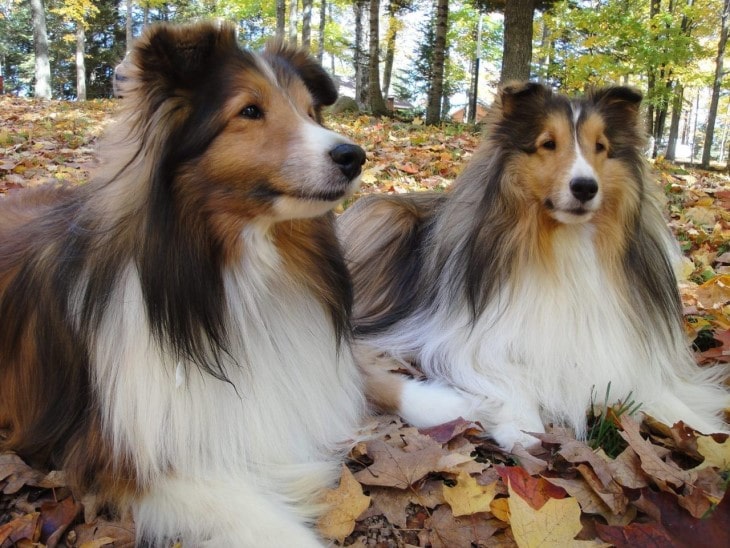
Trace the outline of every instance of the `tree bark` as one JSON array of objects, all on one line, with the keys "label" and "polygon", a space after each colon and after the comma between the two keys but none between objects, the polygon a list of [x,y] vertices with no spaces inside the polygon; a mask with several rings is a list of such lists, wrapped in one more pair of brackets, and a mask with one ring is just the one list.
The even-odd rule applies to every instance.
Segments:
[{"label": "tree bark", "polygon": [[309,49],[311,45],[311,20],[313,0],[302,0],[302,46],[307,49]]},{"label": "tree bark", "polygon": [[432,72],[432,76],[429,88],[426,115],[426,123],[433,125],[440,123],[441,117],[441,104],[443,96],[444,72],[446,49],[446,38],[448,27],[448,2],[445,0],[437,0],[436,5],[436,29],[434,43]]},{"label": "tree bark", "polygon": [[363,49],[364,38],[363,19],[364,11],[366,0],[356,0],[354,5],[355,17],[355,39],[353,60],[355,67],[355,100],[362,105],[366,103],[366,98],[367,85],[366,87],[367,76],[366,72],[367,66]]},{"label": "tree bark", "polygon": [[284,39],[286,30],[286,0],[276,0],[276,35],[277,39],[282,40]]},{"label": "tree bark", "polygon": [[532,55],[533,19],[535,4],[535,0],[507,0],[505,4],[504,17],[504,46],[500,82],[504,83],[513,80],[528,80],[530,76],[530,67]]},{"label": "tree bark", "polygon": [[43,0],[30,0],[32,15],[33,38],[35,58],[35,86],[34,93],[36,98],[47,99],[51,99],[52,94],[51,87],[51,74],[49,56],[49,51],[44,4]]},{"label": "tree bark", "polygon": [[482,14],[480,13],[478,17],[476,32],[476,47],[474,59],[472,63],[471,88],[469,99],[468,112],[468,116],[467,121],[472,124],[476,123],[476,117],[478,105],[478,92],[481,54],[482,36]]},{"label": "tree bark", "polygon": [[372,115],[381,116],[387,114],[387,109],[383,97],[380,85],[379,62],[379,28],[380,0],[370,0],[369,27],[370,27],[369,42],[369,53],[368,72],[369,76],[368,97],[368,101]]},{"label": "tree bark", "polygon": [[400,25],[400,23],[396,17],[396,12],[397,8],[395,0],[390,0],[388,8],[388,31],[386,43],[387,43],[384,63],[382,92],[383,90],[383,97],[387,99],[391,82],[396,42],[397,35]]},{"label": "tree bark", "polygon": [[728,35],[728,20],[730,13],[730,0],[725,0],[721,17],[721,31],[719,40],[712,94],[707,123],[705,137],[701,166],[706,169],[710,166],[711,151],[714,135],[714,128],[716,120],[723,75],[723,63]]},{"label": "tree bark", "polygon": [[327,4],[326,0],[321,0],[320,8],[319,31],[319,35],[317,57],[318,61],[322,64],[324,52],[324,45],[326,28],[327,14]]},{"label": "tree bark", "polygon": [[289,16],[288,37],[288,41],[293,45],[297,45],[297,35],[298,1],[296,0],[289,0]]},{"label": "tree bark", "polygon": [[127,54],[131,50],[133,39],[133,29],[132,25],[133,21],[133,0],[126,0],[126,8],[125,31],[125,46]]},{"label": "tree bark", "polygon": [[667,150],[665,156],[666,160],[673,161],[676,159],[676,146],[679,135],[679,127],[682,110],[684,93],[684,89],[682,85],[677,83],[675,87],[673,100],[672,103],[672,112],[670,124],[670,128],[667,145]]},{"label": "tree bark", "polygon": [[75,57],[76,63],[77,93],[77,101],[85,101],[87,97],[86,86],[85,52],[85,30],[82,22],[78,21],[76,23],[76,53]]}]

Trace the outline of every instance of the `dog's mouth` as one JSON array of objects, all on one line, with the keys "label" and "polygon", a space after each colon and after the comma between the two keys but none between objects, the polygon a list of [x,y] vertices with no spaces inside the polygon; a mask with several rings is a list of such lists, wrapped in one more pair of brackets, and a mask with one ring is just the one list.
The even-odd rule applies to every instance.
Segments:
[{"label": "dog's mouth", "polygon": [[565,208],[561,207],[557,207],[552,199],[548,198],[544,200],[544,206],[550,213],[552,217],[561,222],[570,224],[571,223],[580,223],[590,220],[595,212],[595,210],[586,206],[585,204],[580,204],[575,207],[571,207]]},{"label": "dog's mouth", "polygon": [[350,192],[349,187],[337,189],[316,191],[307,191],[289,190],[285,191],[273,188],[270,186],[263,184],[254,188],[250,194],[263,201],[272,202],[280,198],[288,198],[302,201],[317,202],[333,202],[338,201],[346,197]]}]

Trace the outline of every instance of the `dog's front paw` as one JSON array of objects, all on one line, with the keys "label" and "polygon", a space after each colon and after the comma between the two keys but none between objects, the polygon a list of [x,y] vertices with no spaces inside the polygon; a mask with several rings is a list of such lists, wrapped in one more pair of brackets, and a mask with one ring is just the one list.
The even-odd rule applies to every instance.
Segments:
[{"label": "dog's front paw", "polygon": [[509,452],[518,443],[527,448],[535,446],[541,443],[539,439],[527,433],[527,431],[537,433],[544,433],[544,428],[542,424],[538,426],[534,425],[529,428],[520,428],[516,423],[504,423],[488,429],[487,433],[495,440],[500,447]]}]

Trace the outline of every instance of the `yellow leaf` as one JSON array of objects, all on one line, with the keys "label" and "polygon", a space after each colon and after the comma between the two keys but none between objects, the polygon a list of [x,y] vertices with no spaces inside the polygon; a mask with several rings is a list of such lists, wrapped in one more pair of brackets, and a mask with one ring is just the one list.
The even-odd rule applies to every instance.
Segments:
[{"label": "yellow leaf", "polygon": [[577,500],[573,498],[555,499],[549,499],[540,510],[535,510],[508,486],[509,498],[510,522],[515,541],[520,548],[562,548],[596,546],[593,541],[584,541],[574,540],[575,536],[581,531],[582,525],[580,520],[581,510]]},{"label": "yellow leaf", "polygon": [[336,539],[343,542],[346,537],[351,534],[355,527],[355,520],[369,507],[371,498],[363,494],[361,485],[347,468],[343,466],[339,488],[329,490],[325,493],[324,502],[330,509],[321,517],[317,525],[322,536],[331,539]]},{"label": "yellow leaf", "polygon": [[500,498],[492,501],[490,505],[490,511],[494,517],[506,523],[510,523],[509,499],[505,498]]},{"label": "yellow leaf", "polygon": [[686,218],[697,225],[712,227],[715,223],[716,219],[716,210],[706,207],[698,206],[689,208],[684,213]]},{"label": "yellow leaf", "polygon": [[697,436],[697,444],[698,452],[705,457],[704,461],[694,469],[699,470],[709,467],[716,467],[723,471],[730,469],[730,438],[726,439],[723,443],[718,443],[710,436]]},{"label": "yellow leaf", "polygon": [[490,511],[490,505],[496,494],[496,481],[486,486],[478,484],[475,478],[471,477],[467,472],[461,471],[457,478],[457,484],[453,487],[444,485],[443,490],[444,499],[450,506],[455,517]]},{"label": "yellow leaf", "polygon": [[687,281],[692,273],[694,272],[695,266],[692,260],[687,257],[683,256],[675,267],[675,273],[677,277],[678,281]]}]

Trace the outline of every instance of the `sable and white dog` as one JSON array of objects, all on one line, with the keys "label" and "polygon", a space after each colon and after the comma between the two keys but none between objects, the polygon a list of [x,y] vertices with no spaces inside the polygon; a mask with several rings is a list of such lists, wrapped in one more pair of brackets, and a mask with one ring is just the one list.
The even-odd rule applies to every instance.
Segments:
[{"label": "sable and white dog", "polygon": [[[645,412],[669,424],[682,420],[705,433],[727,430],[721,416],[730,399],[722,384],[725,370],[697,367],[682,328],[680,304],[672,263],[678,248],[669,234],[642,157],[643,139],[639,121],[641,94],[625,87],[605,88],[573,101],[537,84],[518,84],[503,88],[491,112],[484,144],[458,178],[451,193],[364,197],[337,221],[355,288],[354,326],[359,348],[356,354],[368,378],[368,397],[382,409],[397,412],[415,426],[432,426],[460,416],[480,421],[502,447],[536,442],[524,432],[543,432],[545,422],[569,424],[579,437],[586,434],[586,413],[593,389],[601,400],[609,384],[613,400],[632,394]],[[424,383],[387,372],[393,363],[383,356],[415,362],[428,379]]]},{"label": "sable and white dog", "polygon": [[63,466],[76,489],[93,493],[113,507],[133,510],[140,542],[157,545],[181,538],[185,546],[321,546],[321,541],[308,525],[323,509],[317,495],[335,481],[364,409],[361,381],[348,344],[351,284],[335,233],[331,209],[354,190],[365,156],[361,148],[321,126],[320,109],[336,100],[336,89],[322,68],[304,52],[273,43],[261,55],[240,49],[232,25],[200,22],[187,27],[155,26],[144,33],[125,62],[122,118],[100,147],[104,165],[91,183],[80,188],[48,187],[14,193],[0,202],[0,425],[7,433],[0,448],[16,451],[34,463]]}]

